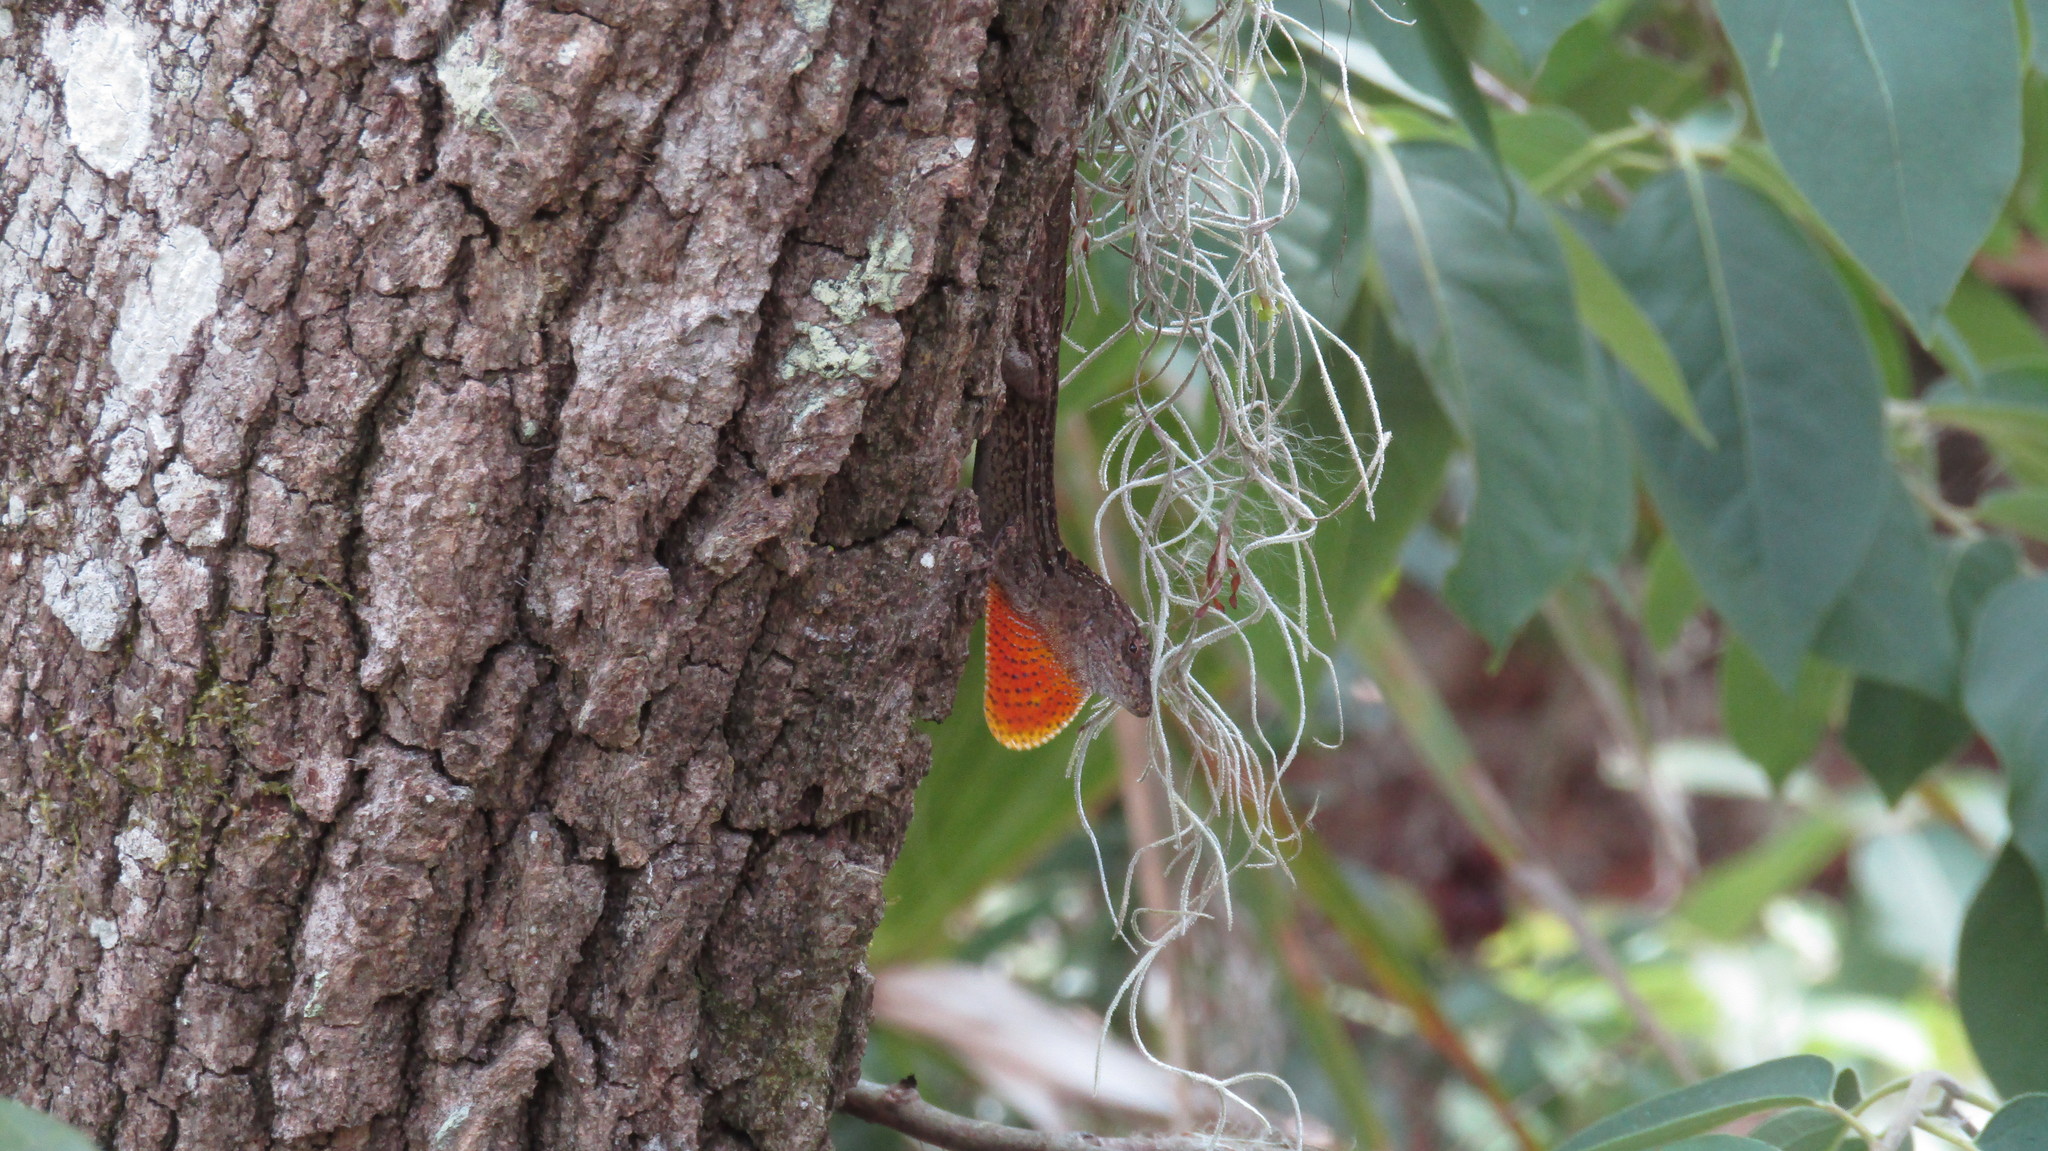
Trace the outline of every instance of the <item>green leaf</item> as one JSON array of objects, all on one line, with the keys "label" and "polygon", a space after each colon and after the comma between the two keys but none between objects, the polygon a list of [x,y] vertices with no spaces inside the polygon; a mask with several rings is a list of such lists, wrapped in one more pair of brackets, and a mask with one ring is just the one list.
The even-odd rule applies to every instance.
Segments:
[{"label": "green leaf", "polygon": [[1526,181],[1534,182],[1568,160],[1577,156],[1593,141],[1593,134],[1583,120],[1568,110],[1548,105],[1540,105],[1519,113],[1498,112],[1493,117],[1503,156],[1511,168]]},{"label": "green leaf", "polygon": [[2048,578],[2039,577],[2006,583],[1980,609],[1965,667],[1964,698],[1967,711],[2018,782],[2034,780],[2048,770],[2048,656]]},{"label": "green leaf", "polygon": [[1634,126],[1640,112],[1658,120],[1676,120],[1707,97],[1709,65],[1701,57],[1678,61],[1641,50],[1631,36],[1617,35],[1600,20],[1590,20],[1573,27],[1554,46],[1537,81],[1533,95],[1539,101],[1570,107],[1599,132]]},{"label": "green leaf", "polygon": [[1742,1116],[1803,1103],[1819,1103],[1828,1100],[1836,1073],[1829,1061],[1813,1055],[1795,1055],[1731,1072],[1633,1106],[1592,1125],[1558,1147],[1556,1151],[1634,1151],[1669,1144],[1713,1129]]},{"label": "green leaf", "polygon": [[[1442,488],[1447,464],[1459,438],[1414,357],[1393,337],[1384,310],[1362,303],[1345,336],[1368,366],[1382,421],[1396,432],[1388,445],[1385,466],[1369,517],[1362,502],[1347,510],[1338,522],[1317,533],[1317,551],[1325,560],[1325,579],[1342,580],[1350,595],[1332,595],[1332,611],[1340,618],[1348,618],[1359,595],[1370,594],[1395,572],[1404,542],[1436,504]],[[1362,411],[1351,413],[1354,427],[1366,427]]]},{"label": "green leaf", "polygon": [[[2025,82],[2023,101],[2023,130],[2025,137],[2021,176],[2008,218],[2001,221],[2001,231],[2008,225],[2023,225],[2036,237],[2048,233],[2048,140],[2048,75],[2039,68],[2038,61],[2048,50],[2048,28],[2036,14],[2030,21],[2032,53],[2037,62]],[[2029,0],[2030,6],[2042,0]]]},{"label": "green leaf", "polygon": [[1791,178],[1860,263],[1887,289],[1917,330],[1929,334],[1972,255],[1988,234],[2018,174],[2021,142],[2021,71],[2017,24],[2010,0],[1956,0],[1933,19],[1922,0],[1717,0],[1715,7],[1740,60],[1766,137]]},{"label": "green leaf", "polygon": [[1599,0],[1479,0],[1480,5],[1507,36],[1532,70],[1538,69],[1560,36],[1590,12]]},{"label": "green leaf", "polygon": [[1846,1109],[1855,1107],[1862,1102],[1864,1096],[1858,1073],[1854,1067],[1843,1067],[1838,1070],[1832,1094],[1833,1102],[1838,1106]]},{"label": "green leaf", "polygon": [[1662,407],[1629,391],[1622,393],[1648,488],[1707,599],[1753,649],[1780,685],[1790,685],[1825,618],[1864,563],[1893,480],[1885,455],[1876,369],[1851,304],[1831,266],[1769,200],[1749,188],[1710,174],[1674,172],[1644,186],[1615,236],[1616,272],[1664,336],[1690,385],[1695,404],[1717,447],[1706,448]]},{"label": "green leaf", "polygon": [[[1281,9],[1300,23],[1322,33],[1327,29],[1342,29],[1340,40],[1365,40],[1409,89],[1434,102],[1433,112],[1451,117],[1498,163],[1498,152],[1487,107],[1478,91],[1460,44],[1477,26],[1479,13],[1466,5],[1448,11],[1441,0],[1280,0]],[[1420,100],[1410,100],[1418,106],[1429,107]]]},{"label": "green leaf", "polygon": [[1979,1151],[2039,1151],[2048,1145],[2048,1094],[2026,1094],[2010,1099],[1990,1119],[1975,1140]]},{"label": "green leaf", "polygon": [[42,1112],[11,1099],[0,1099],[0,1151],[95,1151],[97,1145],[86,1134]]},{"label": "green leaf", "polygon": [[1905,337],[1880,292],[1863,271],[1845,258],[1835,260],[1840,278],[1849,292],[1879,365],[1887,399],[1912,399],[1919,390],[1913,374],[1915,370]]},{"label": "green leaf", "polygon": [[[1436,80],[1417,39],[1413,46],[1415,57],[1405,70],[1362,33],[1361,16],[1353,12],[1346,0],[1276,0],[1274,6],[1293,45],[1307,57],[1305,63],[1325,74],[1339,68],[1355,80],[1384,91],[1438,116],[1451,117],[1450,107],[1440,90],[1430,90]],[[1384,19],[1368,5],[1365,12],[1373,19]],[[1330,75],[1333,83],[1341,77]]]},{"label": "green leaf", "polygon": [[[1306,309],[1332,331],[1344,322],[1363,283],[1369,248],[1369,194],[1366,166],[1346,125],[1346,114],[1331,101],[1322,85],[1297,72],[1274,74],[1254,88],[1249,99],[1252,108],[1271,125],[1286,119],[1286,144],[1298,177],[1299,200],[1273,230],[1276,252],[1283,275]],[[1283,191],[1277,176],[1267,186],[1268,205],[1278,204]]]},{"label": "green leaf", "polygon": [[2046,877],[2048,873],[2048,787],[2048,576],[2011,581],[1992,594],[1977,616],[1964,669],[1963,696],[1967,713],[1996,753],[2010,780],[2014,846]]},{"label": "green leaf", "polygon": [[2009,294],[1973,276],[1964,276],[1944,313],[1949,329],[1961,343],[1961,349],[1948,348],[1945,341],[1937,342],[1933,351],[1951,373],[1968,378],[2003,369],[2048,366],[2048,344],[2035,322]]},{"label": "green leaf", "polygon": [[[1604,404],[1597,443],[1605,466],[1599,470],[1604,480],[1591,510],[1587,550],[1584,562],[1586,572],[1602,578],[1614,576],[1629,557],[1637,536],[1638,491],[1626,423],[1617,404]],[[1610,363],[1606,366],[1611,373],[1620,371]]]},{"label": "green leaf", "polygon": [[1494,164],[1503,179],[1506,169],[1487,104],[1476,86],[1463,46],[1478,21],[1478,11],[1466,5],[1448,5],[1445,0],[1371,0],[1353,7],[1347,0],[1279,0],[1278,7],[1300,39],[1311,40],[1310,48],[1326,58],[1340,58],[1353,74],[1433,112],[1453,117]]},{"label": "green leaf", "polygon": [[[918,790],[916,810],[897,861],[885,879],[886,912],[870,946],[869,961],[875,965],[928,956],[948,947],[944,921],[991,884],[1021,871],[1074,827],[1076,786],[1065,770],[1075,736],[1071,730],[1041,748],[1019,753],[1001,748],[987,732],[981,705],[984,664],[977,641],[967,674],[963,675],[952,714],[933,733],[932,767]],[[1091,806],[1114,792],[1117,778],[1111,740],[1097,741],[1084,767],[1080,790]]]},{"label": "green leaf", "polygon": [[1317,30],[1340,29],[1348,38],[1369,43],[1389,66],[1411,86],[1434,102],[1439,115],[1455,118],[1451,97],[1426,46],[1420,21],[1405,0],[1389,3],[1358,0],[1280,0],[1283,9]]},{"label": "green leaf", "polygon": [[1756,1127],[1751,1133],[1752,1138],[1785,1151],[1831,1151],[1842,1138],[1847,1129],[1847,1123],[1834,1113],[1817,1107],[1795,1107],[1780,1113]]},{"label": "green leaf", "polygon": [[1863,675],[1945,700],[1953,696],[1959,644],[1941,589],[1942,563],[1935,543],[1915,503],[1895,478],[1885,480],[1889,497],[1879,528],[1860,568],[1815,637],[1816,652]]},{"label": "green leaf", "polygon": [[1668,650],[1677,640],[1685,625],[1699,611],[1701,593],[1677,548],[1667,534],[1661,537],[1650,553],[1641,614],[1645,632],[1659,651]]},{"label": "green leaf", "polygon": [[1751,929],[1763,907],[1778,896],[1801,889],[1841,853],[1849,838],[1848,829],[1832,819],[1816,814],[1768,837],[1762,842],[1707,869],[1686,893],[1678,908],[1679,915],[1708,934],[1723,939],[1737,939]]},{"label": "green leaf", "polygon": [[1499,181],[1474,152],[1451,145],[1418,142],[1376,152],[1373,240],[1396,331],[1421,359],[1446,413],[1463,431],[1476,459],[1477,489],[1458,561],[1447,581],[1446,598],[1463,619],[1498,649],[1525,622],[1552,588],[1584,564],[1612,537],[1614,475],[1627,461],[1605,447],[1602,380],[1596,375],[1573,307],[1564,256],[1544,214],[1531,209],[1511,216]]},{"label": "green leaf", "polygon": [[2019,576],[2021,556],[2016,545],[2003,538],[1987,538],[1952,548],[1948,563],[1948,603],[1958,634],[1966,640],[1974,629],[1976,617],[1992,593]]},{"label": "green leaf", "polygon": [[1582,322],[1628,370],[1628,374],[1709,449],[1714,442],[1699,417],[1683,377],[1664,339],[1593,249],[1582,239],[1572,225],[1553,212],[1553,224],[1571,275],[1575,299]]},{"label": "green leaf", "polygon": [[1664,1151],[1767,1151],[1772,1146],[1752,1137],[1715,1133],[1695,1136],[1669,1144]]},{"label": "green leaf", "polygon": [[1841,684],[1841,673],[1819,661],[1809,660],[1799,674],[1792,692],[1783,691],[1748,646],[1732,638],[1724,648],[1719,671],[1720,703],[1724,731],[1739,751],[1765,769],[1774,782],[1781,785],[1793,770],[1808,760],[1825,732],[1834,698]]},{"label": "green leaf", "polygon": [[1471,65],[1443,0],[1379,0],[1383,3],[1404,5],[1414,20],[1425,50],[1440,80],[1455,115],[1481,150],[1491,159],[1509,195],[1515,195],[1496,137],[1489,109],[1473,78]]},{"label": "green leaf", "polygon": [[[1969,740],[1973,729],[1959,707],[1960,696],[1944,693],[1941,698],[1865,678],[1856,683],[1843,733],[1843,743],[1894,804],[1928,771],[1951,756]],[[1993,591],[2018,576],[2020,555],[2009,540],[1986,539],[1951,547],[1943,561],[1945,610],[1956,635],[1966,640],[1978,612]]]},{"label": "green leaf", "polygon": [[2048,490],[2040,487],[1995,492],[1981,499],[1973,509],[1975,516],[1982,522],[2009,530],[2033,540],[2048,542]]},{"label": "green leaf", "polygon": [[1598,483],[1586,514],[1588,544],[1581,564],[1592,574],[1613,573],[1628,555],[1635,539],[1637,494],[1631,445],[1626,420],[1615,397],[1621,386],[1621,368],[1605,351],[1589,344],[1587,352],[1596,387],[1596,433],[1587,450]]},{"label": "green leaf", "polygon": [[[2010,1096],[2048,1090],[2048,1045],[2041,1042],[2048,1029],[2048,919],[2044,912],[2042,884],[2035,871],[2016,849],[2007,847],[1980,888],[1965,919],[1958,951],[1956,982],[1957,1007],[1980,1065],[2000,1091]],[[2024,1145],[2008,1135],[2000,1140],[2006,1150]]]},{"label": "green leaf", "polygon": [[[1768,198],[1789,218],[1810,234],[1827,233],[1827,226],[1785,172],[1777,157],[1761,142],[1738,138],[1727,149],[1723,158],[1724,174],[1751,187]],[[1883,291],[1868,275],[1859,271],[1867,286],[1881,297]]]},{"label": "green leaf", "polygon": [[1968,719],[1947,702],[1877,680],[1861,679],[1856,682],[1842,736],[1846,748],[1879,787],[1889,802],[1896,804],[1926,771],[1951,757],[1972,735]]}]

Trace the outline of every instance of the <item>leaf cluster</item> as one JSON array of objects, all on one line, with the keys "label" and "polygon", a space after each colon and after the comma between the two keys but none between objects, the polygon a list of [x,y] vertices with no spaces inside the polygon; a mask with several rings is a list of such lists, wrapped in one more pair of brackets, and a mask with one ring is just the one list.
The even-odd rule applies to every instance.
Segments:
[{"label": "leaf cluster", "polygon": [[[1987,1071],[2007,1091],[2048,1090],[2048,1022],[2015,1005],[2046,1002],[2043,886],[2048,848],[2048,589],[2027,551],[2048,536],[2048,346],[2015,299],[2009,267],[2042,248],[2042,163],[2048,123],[2036,5],[1974,0],[1933,8],[1906,0],[1718,0],[1710,6],[1586,0],[1410,0],[1401,6],[1286,0],[1294,49],[1356,169],[1318,186],[1304,168],[1303,200],[1352,204],[1364,284],[1345,331],[1365,352],[1392,434],[1383,499],[1397,515],[1355,533],[1351,559],[1368,582],[1424,532],[1448,543],[1435,567],[1405,565],[1498,651],[1588,580],[1662,647],[1703,626],[1718,646],[1722,727],[1734,745],[1781,783],[1833,733],[1892,802],[1980,737],[2010,783],[2011,840],[1968,916],[1956,976],[1963,1017]],[[1304,284],[1330,275],[1328,247],[1287,271]],[[1967,442],[1990,460],[1973,475],[1944,464]],[[1403,502],[1396,484],[1429,494]]]},{"label": "leaf cluster", "polygon": [[[1384,603],[1397,581],[1428,589],[1499,654],[1536,632],[1591,678],[1645,761],[1689,755],[1655,723],[1640,683],[1683,652],[1714,667],[1722,735],[1791,801],[1779,833],[1701,875],[1667,917],[1713,940],[1733,940],[1845,853],[1860,897],[1895,911],[1884,946],[1938,969],[1984,1075],[2011,1099],[1974,1137],[1928,1110],[1939,1136],[1990,1148],[2044,1138],[2048,1037],[2048,577],[2048,344],[2031,314],[2048,286],[2048,0],[1276,0],[1272,93],[1253,99],[1283,112],[1300,204],[1274,230],[1281,270],[1300,305],[1360,355],[1390,440],[1375,500],[1320,524],[1311,549],[1338,640],[1332,677],[1372,675],[1392,719],[1494,854],[1515,866],[1513,835],[1489,833],[1471,747],[1389,629]],[[1095,758],[1078,778],[1059,779],[1062,752],[1000,758],[957,723],[945,729],[877,948],[888,959],[944,953],[939,927],[994,876],[1013,874],[1059,837],[1075,796],[1099,812],[1114,793],[1114,767]],[[1470,1085],[1471,1110],[1499,1117],[1488,1132],[1532,1146],[1584,1122],[1582,1108],[1525,1129],[1524,1074],[1476,1055],[1444,997],[1402,901],[1339,867],[1310,830],[1292,864],[1292,900],[1253,901],[1283,961],[1307,905],[1340,934],[1381,998],[1346,1002],[1347,1020],[1402,1018]],[[1615,1115],[1568,1142],[1570,1151],[1673,1145],[1818,1151],[1870,1141],[1834,1067],[1814,1059],[1770,1062]],[[1856,810],[1857,785],[1803,771],[1836,745],[1886,804],[1955,816],[1959,761],[2001,770],[2004,821],[1955,818],[1933,831],[1870,830],[1889,815]],[[1382,1129],[1315,974],[1283,963],[1289,997],[1353,1131],[1371,1141]],[[1070,382],[1077,408],[1175,368],[1111,346]],[[1558,962],[1487,990],[1566,1002],[1599,983]],[[1942,926],[1922,883],[1975,892]],[[1339,435],[1328,415],[1304,407],[1291,417],[1308,443]],[[1631,1070],[1606,1111],[1669,1085]],[[1362,381],[1337,380],[1352,423],[1368,427]],[[1741,1138],[1708,1132],[1764,1110],[1779,1114]],[[1120,320],[1080,315],[1069,334],[1082,345]],[[1116,411],[1074,421],[1107,442]],[[1991,826],[1990,863],[1968,840]]]}]

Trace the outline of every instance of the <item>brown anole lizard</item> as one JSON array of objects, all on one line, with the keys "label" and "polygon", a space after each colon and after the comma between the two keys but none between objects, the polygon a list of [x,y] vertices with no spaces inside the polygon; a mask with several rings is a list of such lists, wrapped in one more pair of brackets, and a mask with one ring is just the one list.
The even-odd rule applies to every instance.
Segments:
[{"label": "brown anole lizard", "polygon": [[1020,299],[1001,373],[1005,395],[992,424],[979,442],[974,484],[991,559],[988,593],[987,666],[984,712],[991,734],[1006,747],[1022,750],[1046,743],[1070,722],[1092,690],[1141,717],[1152,714],[1151,646],[1131,609],[1113,587],[1065,548],[1058,529],[1054,474],[1054,452],[1071,199],[1063,192],[1042,234]]}]

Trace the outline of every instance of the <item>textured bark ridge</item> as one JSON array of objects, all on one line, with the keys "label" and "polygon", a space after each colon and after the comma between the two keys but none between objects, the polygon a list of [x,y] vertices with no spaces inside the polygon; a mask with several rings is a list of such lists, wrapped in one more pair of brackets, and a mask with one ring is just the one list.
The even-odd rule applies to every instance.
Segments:
[{"label": "textured bark ridge", "polygon": [[963,458],[986,422],[1022,265],[1065,175],[1114,0],[506,0],[495,9],[438,0],[145,0],[136,6],[33,0],[0,17],[0,576],[0,1092],[57,1112],[117,1148],[815,1148],[860,1056],[867,1014],[863,954],[929,749],[914,725],[948,709],[982,586],[972,500],[957,487]]}]

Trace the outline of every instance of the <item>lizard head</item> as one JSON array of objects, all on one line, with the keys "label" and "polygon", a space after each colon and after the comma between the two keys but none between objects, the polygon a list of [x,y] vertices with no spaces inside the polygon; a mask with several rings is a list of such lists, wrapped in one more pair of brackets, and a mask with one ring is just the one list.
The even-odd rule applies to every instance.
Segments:
[{"label": "lizard head", "polygon": [[1033,642],[1042,642],[1062,669],[1089,692],[1105,696],[1139,717],[1149,717],[1153,707],[1151,646],[1143,628],[1123,598],[1104,579],[1061,547],[1049,554],[1033,549],[1014,523],[998,535],[990,585],[1001,590],[1004,612],[1012,612],[1027,625]]},{"label": "lizard head", "polygon": [[1106,581],[1076,561],[1069,568],[1079,574],[1066,582],[1055,613],[1066,636],[1070,661],[1092,692],[1108,697],[1136,716],[1149,717],[1153,709],[1151,645],[1141,625],[1123,599]]}]

